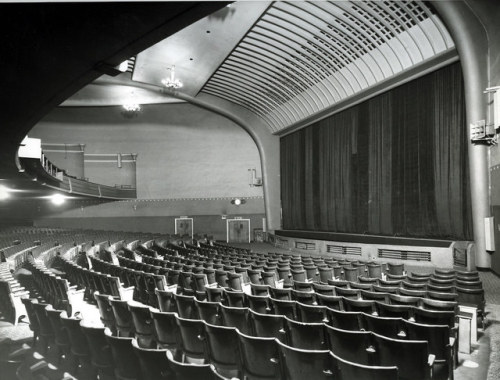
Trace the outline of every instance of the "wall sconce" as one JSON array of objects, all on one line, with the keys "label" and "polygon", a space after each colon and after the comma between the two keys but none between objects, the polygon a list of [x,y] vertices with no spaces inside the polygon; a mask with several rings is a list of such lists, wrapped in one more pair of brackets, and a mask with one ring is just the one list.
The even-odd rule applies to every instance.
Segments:
[{"label": "wall sconce", "polygon": [[249,175],[250,173],[249,179],[249,183],[250,187],[258,187],[262,186],[262,179],[261,177],[257,177],[256,170],[255,168],[251,168],[253,169],[248,169]]},{"label": "wall sconce", "polygon": [[246,200],[244,199],[238,198],[234,198],[236,199],[231,200],[231,204],[238,206],[246,203]]}]

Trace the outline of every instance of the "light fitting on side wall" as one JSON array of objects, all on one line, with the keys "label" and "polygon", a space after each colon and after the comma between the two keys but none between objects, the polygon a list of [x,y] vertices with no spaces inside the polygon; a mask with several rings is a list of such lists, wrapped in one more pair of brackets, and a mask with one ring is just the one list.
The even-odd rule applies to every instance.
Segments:
[{"label": "light fitting on side wall", "polygon": [[0,201],[8,199],[10,196],[10,189],[3,185],[0,185]]},{"label": "light fitting on side wall", "polygon": [[175,78],[175,66],[170,67],[172,68],[167,68],[167,70],[170,70],[170,77],[167,77],[161,80],[162,84],[168,89],[178,89],[182,87],[183,86],[182,82],[178,79]]},{"label": "light fitting on side wall", "polygon": [[231,204],[238,206],[246,203],[246,200],[244,199],[238,198],[234,198],[236,199],[231,200]]},{"label": "light fitting on side wall", "polygon": [[66,199],[66,198],[64,195],[60,194],[55,194],[50,197],[51,202],[55,205],[58,206],[59,206],[65,203]]}]

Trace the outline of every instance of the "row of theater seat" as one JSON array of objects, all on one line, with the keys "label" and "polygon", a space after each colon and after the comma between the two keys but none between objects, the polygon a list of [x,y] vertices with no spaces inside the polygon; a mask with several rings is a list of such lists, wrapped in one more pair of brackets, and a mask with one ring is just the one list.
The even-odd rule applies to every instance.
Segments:
[{"label": "row of theater seat", "polygon": [[[236,328],[241,333],[255,340],[277,338],[282,344],[297,350],[331,350],[341,358],[363,365],[381,365],[382,352],[387,352],[387,346],[398,347],[391,355],[406,354],[417,348],[413,340],[419,340],[418,355],[425,355],[425,362],[411,354],[413,364],[392,358],[392,364],[407,372],[410,365],[420,366],[418,374],[411,370],[411,374],[400,378],[424,379],[421,364],[427,362],[427,353],[433,354],[440,369],[448,372],[448,377],[452,379],[454,338],[450,338],[450,328],[446,326],[433,326],[414,323],[395,318],[381,318],[362,313],[344,313],[331,310],[334,324],[338,323],[337,313],[344,314],[344,319],[363,321],[363,328],[378,332],[347,331],[324,323],[325,319],[319,322],[304,323],[295,321],[284,315],[262,314],[246,308],[234,308],[215,303],[193,299],[194,308],[186,307],[184,296],[175,296],[175,306],[171,303],[168,310],[158,312],[153,309],[133,303],[121,301],[103,295],[95,294],[99,307],[103,312],[103,322],[111,329],[123,336],[133,336],[145,347],[159,346],[171,348],[180,347],[189,357],[204,358],[207,352],[198,337],[203,336],[204,326],[209,325],[212,331],[228,334],[235,334],[227,330]],[[165,306],[164,295],[158,294],[161,305]]]}]

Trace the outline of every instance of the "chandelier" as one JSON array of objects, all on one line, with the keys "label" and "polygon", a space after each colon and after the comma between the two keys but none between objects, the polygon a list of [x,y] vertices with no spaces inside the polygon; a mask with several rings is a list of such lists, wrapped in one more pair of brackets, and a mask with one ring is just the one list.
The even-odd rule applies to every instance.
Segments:
[{"label": "chandelier", "polygon": [[122,114],[124,117],[129,118],[137,117],[142,110],[142,109],[141,105],[135,102],[135,96],[134,92],[132,92],[130,98],[127,102],[122,105]]},{"label": "chandelier", "polygon": [[183,86],[182,82],[178,79],[175,78],[175,66],[170,67],[172,68],[167,68],[167,70],[170,70],[170,77],[165,78],[161,81],[164,86],[169,89],[177,89],[182,87]]}]

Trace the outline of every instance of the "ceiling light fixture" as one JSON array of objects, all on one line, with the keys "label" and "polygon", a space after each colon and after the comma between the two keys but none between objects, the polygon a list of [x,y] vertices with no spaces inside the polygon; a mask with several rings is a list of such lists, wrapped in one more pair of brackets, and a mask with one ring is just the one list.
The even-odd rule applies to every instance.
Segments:
[{"label": "ceiling light fixture", "polygon": [[175,66],[170,67],[172,68],[167,68],[167,70],[170,70],[170,77],[165,78],[161,81],[164,86],[168,89],[177,89],[182,87],[183,86],[182,82],[178,79],[175,78]]},{"label": "ceiling light fixture", "polygon": [[231,200],[231,204],[238,206],[243,204],[246,203],[246,200],[238,198],[234,198],[236,199]]},{"label": "ceiling light fixture", "polygon": [[134,101],[135,96],[133,91],[128,101],[122,105],[123,110],[122,113],[123,116],[129,118],[137,117],[138,115],[142,110],[142,109],[141,105]]}]

